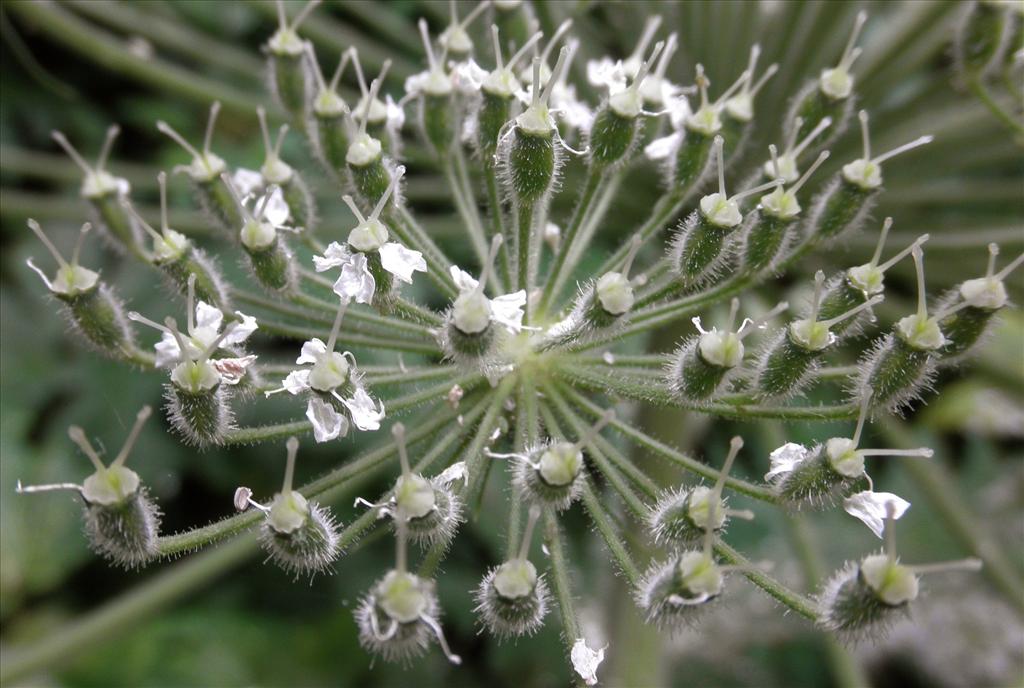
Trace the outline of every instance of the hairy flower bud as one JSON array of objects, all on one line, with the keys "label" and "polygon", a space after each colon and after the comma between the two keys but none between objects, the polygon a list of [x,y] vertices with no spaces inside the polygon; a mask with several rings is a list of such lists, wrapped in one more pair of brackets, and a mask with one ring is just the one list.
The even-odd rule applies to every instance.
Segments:
[{"label": "hairy flower bud", "polygon": [[957,29],[954,44],[954,55],[959,69],[969,78],[984,78],[1001,66],[1007,52],[1020,48],[1020,43],[1013,41],[1015,13],[1020,14],[1020,9],[1014,8],[1013,3],[980,1],[970,3],[964,12]]},{"label": "hairy flower bud", "polygon": [[297,31],[300,26],[316,7],[320,4],[321,0],[311,0],[289,23],[283,1],[277,0],[279,27],[269,40],[265,48],[268,60],[268,79],[273,95],[282,108],[298,121],[302,121],[310,95],[312,83],[311,68],[308,58],[307,43],[300,38]]},{"label": "hairy flower bud", "polygon": [[95,552],[128,570],[145,565],[158,554],[157,539],[160,522],[160,510],[151,499],[136,473],[124,466],[144,424],[151,414],[151,408],[146,406],[137,415],[136,420],[121,450],[109,466],[105,466],[81,428],[74,426],[69,427],[69,435],[93,464],[96,470],[80,485],[69,483],[23,487],[19,481],[17,488],[18,493],[30,493],[57,490],[77,490],[81,495],[85,505],[83,514],[86,534]]},{"label": "hairy flower bud", "polygon": [[296,577],[324,572],[341,553],[336,523],[330,510],[314,502],[310,503],[301,493],[292,489],[295,461],[299,444],[294,436],[287,441],[287,462],[283,486],[268,505],[262,505],[251,500],[251,491],[241,486],[235,493],[235,505],[240,511],[252,506],[263,512],[266,517],[260,528],[260,542],[272,561]]}]

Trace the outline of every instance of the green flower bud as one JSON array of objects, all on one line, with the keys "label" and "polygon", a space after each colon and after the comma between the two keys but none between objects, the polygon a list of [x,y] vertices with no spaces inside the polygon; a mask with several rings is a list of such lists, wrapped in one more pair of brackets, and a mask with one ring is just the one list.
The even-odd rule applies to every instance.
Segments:
[{"label": "green flower bud", "polygon": [[761,50],[759,43],[751,47],[747,70],[741,75],[737,92],[729,97],[723,97],[718,100],[723,103],[722,132],[725,143],[725,156],[731,159],[744,148],[752,129],[750,125],[754,117],[754,100],[757,94],[779,69],[777,64],[770,65],[755,83],[754,77]]},{"label": "green flower bud", "polygon": [[957,66],[971,78],[983,78],[1002,65],[1006,53],[1020,47],[1020,42],[1013,43],[1014,20],[1012,3],[981,1],[970,3],[957,28],[954,48]]},{"label": "green flower bud", "polygon": [[77,426],[69,427],[69,435],[93,464],[96,470],[80,485],[68,483],[34,486],[17,485],[17,493],[31,493],[58,490],[77,490],[81,495],[85,505],[83,514],[86,534],[93,549],[100,555],[112,562],[127,569],[136,569],[146,564],[158,555],[157,542],[161,515],[159,509],[151,499],[136,473],[124,465],[138,437],[143,425],[151,414],[151,408],[147,406],[140,411],[123,447],[109,466],[105,466],[81,428]]},{"label": "green flower bud", "polygon": [[700,551],[686,551],[664,563],[656,563],[649,569],[639,587],[637,594],[637,603],[643,612],[647,621],[668,632],[675,633],[693,625],[710,602],[714,601],[722,592],[724,578],[721,570],[711,557]]},{"label": "green flower bud", "polygon": [[26,261],[27,266],[38,274],[51,293],[65,305],[70,319],[78,331],[99,351],[113,358],[123,358],[136,352],[134,334],[129,325],[123,305],[111,287],[101,282],[99,274],[78,265],[81,250],[85,237],[92,227],[89,223],[83,225],[70,262],[65,260],[34,219],[29,219],[27,223],[58,263],[58,272],[52,280],[34,264],[31,258]]},{"label": "green flower bud", "polygon": [[270,38],[265,48],[268,59],[268,78],[273,95],[281,107],[298,121],[302,121],[310,94],[312,78],[309,73],[311,67],[308,58],[307,43],[300,38],[297,31],[300,26],[322,0],[311,0],[296,16],[293,20],[289,22],[282,2],[277,3],[279,24],[279,28]]}]

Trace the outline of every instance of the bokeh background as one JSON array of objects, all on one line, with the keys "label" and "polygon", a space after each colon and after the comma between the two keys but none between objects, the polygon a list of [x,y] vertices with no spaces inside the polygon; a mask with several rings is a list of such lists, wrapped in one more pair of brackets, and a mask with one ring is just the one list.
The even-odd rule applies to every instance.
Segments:
[{"label": "bokeh background", "polygon": [[[350,607],[392,561],[392,545],[380,530],[337,564],[337,574],[296,582],[269,565],[247,538],[138,572],[115,571],[88,551],[73,497],[16,497],[14,483],[80,480],[89,468],[67,438],[66,426],[77,423],[115,452],[139,406],[161,406],[161,374],[133,371],[78,346],[24,258],[47,257],[24,223],[36,217],[62,247],[70,247],[87,208],[77,194],[80,173],[48,137],[58,128],[91,160],[112,121],[123,127],[109,167],[132,182],[134,200],[156,219],[156,173],[186,159],[153,125],[163,118],[191,140],[200,140],[211,100],[224,102],[213,149],[233,165],[257,166],[262,157],[254,107],[267,103],[260,46],[275,28],[273,4],[247,1],[10,1],[0,4],[0,219],[0,517],[0,659],[5,677],[42,644],[67,640],[69,628],[88,639],[10,684],[87,686],[414,685],[552,686],[570,681],[555,611],[537,637],[500,645],[477,633],[469,591],[503,550],[505,485],[493,479],[480,514],[458,537],[438,580],[449,640],[465,663],[455,670],[434,650],[409,672],[372,660],[358,646]],[[899,626],[888,640],[848,651],[781,610],[740,578],[731,582],[724,603],[696,629],[672,640],[643,625],[624,585],[578,509],[566,517],[578,602],[589,638],[610,648],[599,674],[606,685],[971,686],[1019,684],[1024,674],[1024,547],[1024,318],[1009,308],[978,361],[941,377],[937,393],[903,419],[875,425],[869,439],[878,446],[932,446],[937,454],[931,462],[882,460],[871,468],[877,485],[914,503],[898,527],[903,557],[912,562],[963,557],[981,543],[999,562],[996,572],[932,577],[910,623]],[[572,75],[584,95],[583,60],[603,54],[628,55],[647,15],[663,14],[662,35],[678,30],[681,46],[670,73],[687,84],[696,61],[703,62],[718,91],[738,75],[755,40],[782,69],[759,98],[752,162],[780,135],[781,113],[796,88],[838,57],[858,8],[871,12],[855,73],[878,151],[931,132],[936,142],[886,166],[886,192],[875,216],[894,215],[893,250],[926,231],[928,288],[934,294],[984,270],[986,243],[998,240],[1008,261],[1024,247],[1024,160],[1021,143],[956,76],[950,46],[965,2],[591,2],[535,2],[543,29],[572,16],[583,45]],[[157,413],[131,459],[165,510],[165,532],[201,525],[229,513],[232,489],[243,481],[263,495],[277,488],[284,452],[278,444],[198,452],[180,444]],[[446,24],[447,2],[330,2],[319,8],[303,30],[328,70],[346,47],[356,45],[370,73],[388,56],[395,61],[386,90],[400,96],[402,80],[423,63],[414,20],[426,15],[437,32]],[[800,558],[826,573],[878,546],[868,530],[839,511],[803,519],[798,527],[776,511],[745,504],[757,510],[757,521],[735,525],[728,540],[747,555],[779,562],[775,573],[799,589],[814,589]],[[717,466],[729,436],[740,431],[748,441],[735,472],[756,479],[766,470],[768,450],[785,440],[808,442],[849,431],[849,424],[734,424],[635,405],[634,421],[659,437]],[[467,258],[444,182],[414,143],[408,147],[410,206],[456,258]],[[93,241],[83,253],[139,312],[181,315],[151,272]],[[654,169],[640,166],[617,201],[586,260],[594,268],[654,203],[658,182]],[[838,250],[810,257],[793,274],[763,286],[755,297],[772,304],[821,268],[829,272],[867,260],[877,235],[873,225]],[[296,133],[290,135],[284,154],[315,186],[325,219],[320,237],[339,238],[350,218]],[[236,256],[214,240],[179,176],[171,184],[172,225],[211,247],[234,282],[247,280]],[[300,451],[300,482],[348,459],[377,440],[365,436]],[[881,321],[890,322],[913,308],[913,278],[907,262],[891,272]],[[286,399],[246,407],[243,423],[277,422],[299,415]],[[333,505],[344,522],[352,518],[351,496],[380,494],[394,474],[378,472]],[[686,322],[629,346],[665,352],[689,329]],[[571,209],[580,168],[570,163],[554,213],[564,218]],[[834,148],[827,174],[860,151],[853,129]],[[294,355],[290,344],[263,337],[258,353],[276,361]],[[684,477],[648,460],[658,478],[673,485]],[[360,361],[395,363],[394,355],[360,352]],[[630,545],[644,553],[643,533],[630,529]],[[1011,290],[1020,302],[1023,272],[1013,276]],[[414,299],[438,305],[422,283]],[[997,83],[992,91],[1004,104],[1010,95]]]}]

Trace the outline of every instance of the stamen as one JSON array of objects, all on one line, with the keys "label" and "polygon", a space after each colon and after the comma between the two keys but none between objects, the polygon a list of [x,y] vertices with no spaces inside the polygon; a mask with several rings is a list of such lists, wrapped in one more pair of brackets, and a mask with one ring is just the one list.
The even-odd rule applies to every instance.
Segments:
[{"label": "stamen", "polygon": [[790,193],[795,195],[799,190],[807,181],[817,168],[827,160],[830,155],[830,151],[823,151],[808,169],[789,190]]},{"label": "stamen", "polygon": [[67,268],[69,265],[54,245],[44,233],[41,227],[37,221],[33,219],[28,219],[27,223],[29,227],[37,236],[55,259],[61,268]]},{"label": "stamen", "polygon": [[237,329],[239,323],[233,322],[226,326],[222,332],[203,350],[201,354],[196,360],[196,364],[204,364],[209,358],[220,346],[223,341]]},{"label": "stamen", "polygon": [[873,395],[873,390],[869,388],[864,388],[862,394],[857,423],[854,434],[851,440],[853,444],[854,448],[858,447],[866,420],[871,398]]},{"label": "stamen", "polygon": [[663,18],[659,15],[654,15],[646,20],[641,36],[637,45],[633,52],[628,59],[631,60],[639,60],[644,53],[646,52],[647,48],[661,24]]},{"label": "stamen", "polygon": [[161,332],[172,333],[167,327],[149,319],[143,316],[139,313],[135,311],[130,311],[125,315],[128,319],[148,326]]},{"label": "stamen", "polygon": [[169,137],[185,150],[197,160],[203,160],[203,155],[195,148],[182,136],[165,122],[159,119],[156,124],[157,130]]},{"label": "stamen", "polygon": [[563,46],[559,53],[559,56],[555,66],[552,71],[551,76],[545,87],[540,99],[542,104],[547,107],[550,97],[555,85],[559,82],[562,72],[566,65],[568,55],[570,51],[569,47]]},{"label": "stamen", "polygon": [[911,252],[914,260],[917,279],[918,295],[918,303],[917,316],[922,319],[927,318],[927,313],[926,292],[923,263],[923,252],[920,247],[920,245],[915,243],[911,248]]},{"label": "stamen", "polygon": [[527,41],[509,60],[506,67],[509,71],[513,70],[519,61],[527,54],[530,49],[534,47],[543,36],[543,32],[537,31]]},{"label": "stamen", "polygon": [[784,180],[780,179],[775,179],[770,181],[740,192],[728,198],[731,201],[736,201],[745,197],[763,192],[764,191],[778,187],[784,184]]},{"label": "stamen", "polygon": [[880,259],[890,229],[893,223],[893,218],[890,216],[885,218],[883,224],[878,242],[877,242],[875,251],[870,262],[870,266],[877,266]]},{"label": "stamen", "polygon": [[53,129],[50,136],[56,141],[87,176],[95,174],[93,169],[70,143],[63,133]]},{"label": "stamen", "polygon": [[234,184],[227,172],[221,174],[221,179],[227,188],[238,209],[242,215],[244,220],[248,222],[256,221],[252,214],[242,201]]},{"label": "stamen", "polygon": [[[795,149],[792,149],[792,144],[790,144],[791,152],[787,152],[795,161],[818,135],[828,128],[832,123],[832,117],[824,117],[806,137],[797,145]],[[797,123],[792,134],[794,138],[799,131],[803,121],[798,118]]]},{"label": "stamen", "polygon": [[787,310],[789,303],[784,301],[779,303],[765,314],[755,319],[746,319],[737,332],[737,335],[741,341],[755,330],[760,329],[766,326],[767,322]]},{"label": "stamen", "polygon": [[755,515],[753,511],[745,509],[745,510],[724,509],[723,512],[731,518],[738,518],[742,520],[750,521],[755,519]]},{"label": "stamen", "polygon": [[27,494],[31,493],[64,490],[72,490],[80,492],[83,490],[83,486],[73,483],[61,483],[38,485],[24,486],[19,479],[16,483],[15,493],[20,494]]},{"label": "stamen", "polygon": [[852,32],[839,63],[839,67],[845,71],[850,67],[860,54],[860,50],[854,47],[867,18],[867,13],[862,10],[857,15]]},{"label": "stamen", "polygon": [[524,454],[512,453],[500,453],[494,452],[485,448],[484,453],[487,457],[491,458],[522,461],[521,462],[535,469],[539,466],[529,458],[531,457]]},{"label": "stamen", "polygon": [[643,242],[642,237],[638,234],[632,237],[627,255],[621,269],[622,277],[628,280],[629,273],[636,256]]},{"label": "stamen", "polygon": [[330,92],[336,92],[340,80],[350,60],[352,60],[354,55],[356,55],[356,49],[353,47],[343,52],[335,71],[332,76],[331,80],[328,87]]},{"label": "stamen", "polygon": [[934,456],[934,452],[931,448],[921,447],[923,448],[900,450],[902,449],[871,449],[859,450],[859,453],[863,456],[915,457],[930,458]]},{"label": "stamen", "polygon": [[587,443],[599,435],[600,431],[609,423],[616,418],[616,414],[614,409],[608,408],[602,415],[595,424],[592,425],[572,446],[578,451]]},{"label": "stamen", "polygon": [[179,346],[181,356],[183,361],[192,361],[190,349],[188,344],[179,329],[175,320],[168,316],[165,320],[165,331],[170,332],[175,339]]},{"label": "stamen", "polygon": [[656,68],[655,73],[656,78],[660,80],[664,78],[664,75],[667,69],[668,64],[678,47],[678,37],[676,33],[671,33],[666,41],[664,50],[661,55],[661,58]]},{"label": "stamen", "polygon": [[862,160],[869,161],[871,160],[870,149],[870,137],[868,124],[869,118],[868,114],[866,110],[861,110],[858,114],[862,136],[863,154]]},{"label": "stamen", "polygon": [[233,497],[233,504],[236,510],[240,512],[246,511],[249,506],[253,507],[264,513],[270,512],[270,508],[257,502],[252,499],[252,490],[244,486],[239,486],[236,490]]},{"label": "stamen", "polygon": [[929,234],[924,234],[917,238],[914,243],[909,246],[898,253],[890,259],[877,268],[883,273],[905,257],[907,255],[912,252],[915,247],[920,247],[931,238]]},{"label": "stamen", "polygon": [[151,416],[152,408],[147,405],[142,408],[138,413],[134,424],[122,448],[114,460],[111,464],[111,468],[120,466],[124,464],[136,442],[143,426],[147,419]]},{"label": "stamen", "polygon": [[491,31],[493,48],[496,66],[496,71],[500,72],[504,70],[504,64],[502,58],[502,53],[500,44],[499,29],[496,24],[491,24]]},{"label": "stamen", "polygon": [[915,574],[922,574],[951,571],[980,571],[983,567],[983,563],[981,559],[972,557],[966,559],[928,564],[907,566],[907,568]]},{"label": "stamen", "polygon": [[483,266],[475,293],[482,294],[484,291],[487,283],[493,271],[493,266],[499,249],[503,242],[503,235],[497,234],[492,239],[487,259]]},{"label": "stamen", "polygon": [[297,438],[293,436],[288,438],[286,443],[287,457],[286,468],[281,493],[288,496],[292,491],[295,463],[299,446],[299,442]]},{"label": "stamen", "polygon": [[339,304],[331,329],[327,345],[327,349],[328,353],[333,353],[334,349],[340,329],[341,322],[349,304],[349,300],[342,299]]},{"label": "stamen", "polygon": [[190,335],[194,334],[195,326],[194,318],[195,308],[194,302],[195,300],[195,291],[196,275],[193,273],[189,275],[187,285],[188,289],[187,296],[187,327]]},{"label": "stamen", "polygon": [[397,422],[392,425],[392,435],[395,441],[400,461],[402,472],[402,476],[407,478],[412,475],[410,463],[408,458],[404,424]]},{"label": "stamen", "polygon": [[79,265],[79,261],[80,255],[86,236],[92,227],[91,223],[86,222],[81,227],[80,232],[73,251],[71,262],[71,266],[76,267]]},{"label": "stamen", "polygon": [[76,425],[69,426],[68,434],[70,438],[82,451],[90,460],[98,473],[102,473],[106,471],[106,467],[103,465],[102,461],[86,436],[82,428]]},{"label": "stamen", "polygon": [[750,96],[754,97],[778,71],[779,67],[778,63],[774,63],[769,66],[761,77],[749,91]]},{"label": "stamen", "polygon": [[[546,65],[555,46],[562,36],[572,27],[573,19],[567,19],[560,24],[540,55],[541,63]],[[553,70],[552,74],[556,73]]]},{"label": "stamen", "polygon": [[461,657],[453,653],[449,648],[441,627],[434,618],[423,613],[419,619],[428,626],[434,633],[440,646],[446,657],[453,665],[461,665]]},{"label": "stamen", "polygon": [[261,221],[263,217],[270,200],[274,194],[280,187],[276,185],[270,185],[265,191],[256,208],[254,218],[257,222]]},{"label": "stamen", "polygon": [[211,107],[203,142],[203,148],[204,160],[209,154],[214,130],[218,114],[221,106],[219,101],[214,101]]},{"label": "stamen", "polygon": [[299,13],[292,22],[290,27],[292,31],[296,31],[299,27],[316,7],[321,4],[322,0],[311,0]]},{"label": "stamen", "polygon": [[428,60],[428,64],[430,72],[434,72],[438,70],[438,64],[433,49],[426,20],[421,18],[418,23],[418,27]]},{"label": "stamen", "polygon": [[393,196],[405,173],[406,169],[404,166],[398,166],[392,179],[389,185],[378,201],[371,214],[369,220],[376,220],[381,214],[389,199]]},{"label": "stamen", "polygon": [[363,224],[367,221],[363,215],[351,196],[346,194],[342,198],[356,218],[359,224]]},{"label": "stamen", "polygon": [[96,172],[104,171],[113,144],[120,132],[120,128],[117,124],[109,126],[107,130],[104,143],[101,149],[96,166]]},{"label": "stamen", "polygon": [[155,243],[162,241],[164,237],[153,228],[137,211],[127,197],[120,198],[120,204],[153,239]]},{"label": "stamen", "polygon": [[703,64],[698,63],[696,66],[696,74],[695,81],[699,91],[701,103],[700,110],[703,110],[709,106],[707,89],[710,84],[710,82],[705,75]]},{"label": "stamen", "polygon": [[161,222],[161,230],[166,233],[169,229],[167,195],[167,176],[165,172],[161,171],[158,175],[158,182],[160,190]]},{"label": "stamen", "polygon": [[866,301],[835,317],[821,322],[827,329],[838,323],[851,318],[863,311],[868,309],[884,300],[884,296],[879,294],[872,297]]},{"label": "stamen", "polygon": [[641,64],[630,86],[630,90],[636,94],[648,74],[652,65],[664,47],[664,42],[658,42],[655,46],[649,58]]},{"label": "stamen", "polygon": [[534,530],[541,513],[541,508],[534,504],[530,509],[527,524],[523,534],[517,556],[517,561],[526,561],[528,557]]},{"label": "stamen", "polygon": [[926,135],[909,142],[887,152],[871,160],[874,164],[878,165],[887,160],[913,149],[929,143],[934,140],[934,136]]}]

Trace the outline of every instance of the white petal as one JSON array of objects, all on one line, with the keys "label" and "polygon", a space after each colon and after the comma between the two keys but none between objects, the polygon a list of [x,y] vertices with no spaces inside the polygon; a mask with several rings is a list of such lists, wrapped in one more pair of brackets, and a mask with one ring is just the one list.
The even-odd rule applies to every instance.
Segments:
[{"label": "white petal", "polygon": [[370,304],[375,292],[375,279],[368,269],[366,256],[360,253],[355,253],[350,257],[349,261],[342,266],[341,272],[333,287],[334,292],[339,295],[342,299],[359,303]]},{"label": "white petal", "polygon": [[460,461],[450,466],[440,474],[434,478],[434,482],[437,482],[446,485],[461,479],[467,485],[469,477],[465,461]]},{"label": "white petal", "polygon": [[622,91],[626,85],[626,78],[621,61],[614,61],[608,57],[604,57],[598,60],[588,60],[586,69],[588,81],[595,86],[608,88],[614,92]]},{"label": "white petal", "polygon": [[318,397],[311,397],[308,402],[306,416],[312,424],[316,441],[325,442],[347,434],[348,428],[348,422],[346,418],[335,410],[332,405],[326,403]]},{"label": "white petal", "polygon": [[685,121],[692,113],[688,100],[685,95],[677,95],[673,92],[676,88],[667,82],[663,82],[663,101],[666,109],[668,110],[670,121],[674,129],[680,129],[683,125]]},{"label": "white petal", "polygon": [[236,322],[235,326],[231,333],[224,338],[223,345],[228,346],[242,343],[259,327],[254,317],[245,314],[240,312],[236,312],[236,316],[240,317],[240,321]]},{"label": "white petal", "polygon": [[115,178],[115,185],[117,193],[120,197],[125,197],[129,195],[131,189],[129,181],[126,179],[117,177],[119,178]]},{"label": "white petal", "polygon": [[210,362],[220,375],[223,382],[230,385],[236,385],[244,376],[248,367],[257,359],[257,355],[248,355],[243,357],[233,358],[211,359]]},{"label": "white petal", "polygon": [[430,73],[429,71],[425,71],[408,76],[404,83],[404,89],[407,94],[412,95],[421,93],[429,79]]},{"label": "white petal", "polygon": [[232,182],[241,199],[253,193],[263,185],[263,179],[260,172],[243,168],[238,168],[232,176]]},{"label": "white petal", "polygon": [[799,444],[793,443],[787,443],[771,452],[770,457],[771,462],[770,466],[770,470],[765,476],[766,481],[771,480],[776,477],[784,475],[792,471],[794,467],[806,458],[808,452],[807,448]]},{"label": "white petal", "polygon": [[403,282],[412,283],[412,276],[414,271],[421,271],[426,272],[427,268],[424,258],[420,252],[406,248],[396,242],[387,242],[379,250],[382,267]]},{"label": "white petal", "polygon": [[456,65],[453,79],[455,87],[462,93],[469,95],[479,91],[488,74],[488,72],[482,68],[471,58]]},{"label": "white petal", "polygon": [[327,352],[326,344],[318,338],[313,338],[303,344],[300,355],[296,360],[296,364],[301,364],[310,363],[315,364],[323,354]]},{"label": "white petal", "polygon": [[200,300],[196,305],[195,320],[196,328],[211,328],[215,333],[219,333],[223,319],[223,314],[219,309]]},{"label": "white petal", "polygon": [[36,266],[31,258],[26,259],[26,265],[38,275],[44,282],[48,290],[53,291],[54,289],[52,282],[49,278],[40,268]]},{"label": "white petal", "polygon": [[846,512],[864,522],[879,538],[883,537],[885,521],[887,514],[887,505],[891,503],[893,507],[893,519],[898,519],[912,506],[909,502],[892,493],[882,492],[863,491],[847,497],[844,501],[844,508]]},{"label": "white petal", "polygon": [[596,651],[589,648],[583,638],[580,638],[575,641],[571,651],[570,658],[574,669],[587,685],[596,685],[598,681],[596,674],[597,669],[604,659],[605,647]]},{"label": "white petal", "polygon": [[269,200],[266,205],[264,212],[264,218],[269,222],[276,227],[282,226],[289,220],[291,211],[284,197],[283,191],[278,186],[271,195]]},{"label": "white petal", "polygon": [[332,268],[344,265],[351,260],[351,254],[346,246],[332,241],[325,250],[323,256],[313,256],[314,265],[317,272],[323,272]]},{"label": "white petal", "polygon": [[376,401],[362,388],[358,387],[352,399],[341,399],[348,409],[352,417],[352,422],[360,431],[374,431],[379,429],[381,420],[386,416],[382,402]]},{"label": "white petal", "polygon": [[590,129],[595,114],[586,103],[577,98],[574,87],[559,84],[553,89],[551,97],[552,109],[561,111],[563,120],[572,128],[586,131]]},{"label": "white petal", "polygon": [[405,113],[403,108],[398,106],[390,94],[385,95],[386,111],[386,117],[387,127],[397,132],[404,126],[405,120]]},{"label": "white petal", "polygon": [[174,336],[169,333],[163,333],[160,341],[154,346],[155,354],[155,363],[156,367],[172,367],[178,363],[181,355],[180,348]]},{"label": "white petal", "polygon": [[649,144],[644,149],[644,153],[647,158],[651,160],[662,160],[668,158],[677,147],[682,140],[682,135],[677,132],[668,136],[656,139]]},{"label": "white petal", "polygon": [[283,382],[283,388],[293,395],[297,395],[309,389],[309,384],[308,379],[310,370],[297,370],[289,373]]},{"label": "white petal", "polygon": [[517,333],[522,330],[522,320],[524,316],[524,308],[527,298],[525,290],[521,290],[515,293],[499,296],[490,301],[492,320],[502,325],[512,332]]},{"label": "white petal", "polygon": [[452,265],[450,268],[450,274],[456,286],[459,291],[471,291],[476,289],[480,283],[468,273],[460,269],[458,266]]}]

